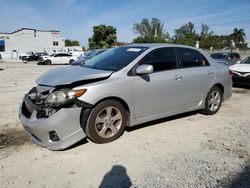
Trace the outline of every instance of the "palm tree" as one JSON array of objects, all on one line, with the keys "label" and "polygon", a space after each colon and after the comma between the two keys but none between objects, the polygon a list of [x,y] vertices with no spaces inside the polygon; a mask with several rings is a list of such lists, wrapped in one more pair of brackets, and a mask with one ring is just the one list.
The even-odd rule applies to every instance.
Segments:
[{"label": "palm tree", "polygon": [[245,34],[244,29],[239,29],[235,28],[233,31],[233,33],[229,36],[231,36],[235,43],[236,44],[238,44],[245,41]]}]

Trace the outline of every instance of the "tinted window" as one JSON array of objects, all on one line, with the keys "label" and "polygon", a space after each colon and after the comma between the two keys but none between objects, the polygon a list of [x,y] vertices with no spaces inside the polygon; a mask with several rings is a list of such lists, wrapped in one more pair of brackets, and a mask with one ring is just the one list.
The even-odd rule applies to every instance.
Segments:
[{"label": "tinted window", "polygon": [[245,59],[240,63],[245,64],[250,64],[250,57],[249,57]]},{"label": "tinted window", "polygon": [[208,66],[209,64],[207,60],[201,53],[196,50],[185,48],[181,48],[179,49],[181,61],[182,62],[182,66],[183,68],[194,67],[204,66]]},{"label": "tinted window", "polygon": [[225,59],[227,56],[227,54],[219,53],[218,53],[211,54],[211,57],[217,59]]},{"label": "tinted window", "polygon": [[141,64],[149,64],[153,66],[154,68],[154,72],[167,70],[176,69],[177,67],[176,58],[174,50],[170,48],[161,48],[156,50],[155,50],[149,54],[143,59]]},{"label": "tinted window", "polygon": [[57,54],[55,55],[53,56],[55,57],[62,57],[62,54]]},{"label": "tinted window", "polygon": [[240,58],[240,55],[237,53],[234,54],[236,58]]},{"label": "tinted window", "polygon": [[87,60],[83,66],[86,67],[97,69],[107,70],[116,71],[121,69],[128,65],[130,63],[137,57],[147,49],[149,48],[144,47],[129,47],[123,46],[125,47],[119,47],[111,49],[102,53],[97,56],[96,56],[91,59]]},{"label": "tinted window", "polygon": [[61,54],[62,57],[68,57],[72,55],[69,54]]}]

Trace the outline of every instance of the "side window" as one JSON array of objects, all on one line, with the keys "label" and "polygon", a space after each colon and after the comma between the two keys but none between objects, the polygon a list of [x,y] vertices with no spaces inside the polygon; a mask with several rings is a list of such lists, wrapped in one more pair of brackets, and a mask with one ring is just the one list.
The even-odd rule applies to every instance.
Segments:
[{"label": "side window", "polygon": [[58,41],[53,41],[53,46],[58,46]]},{"label": "side window", "polygon": [[240,58],[240,55],[237,53],[234,54],[236,58]]},{"label": "side window", "polygon": [[154,70],[154,72],[169,70],[178,68],[177,67],[177,64],[176,59],[175,52],[173,49],[169,48],[159,48],[161,49],[157,49],[148,54],[142,61],[140,64],[149,64],[153,66]]},{"label": "side window", "polygon": [[233,54],[229,54],[226,59],[227,60],[233,59],[234,57],[234,55]]},{"label": "side window", "polygon": [[180,48],[179,51],[180,56],[182,65],[182,68],[196,67],[205,66],[209,66],[208,60],[199,52],[196,50],[185,48]]},{"label": "side window", "polygon": [[62,54],[56,54],[55,57],[62,57]]}]

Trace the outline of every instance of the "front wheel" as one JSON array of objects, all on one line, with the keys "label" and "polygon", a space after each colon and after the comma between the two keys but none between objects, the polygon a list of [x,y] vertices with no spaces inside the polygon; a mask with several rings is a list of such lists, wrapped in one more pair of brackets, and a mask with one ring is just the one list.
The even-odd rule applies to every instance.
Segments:
[{"label": "front wheel", "polygon": [[221,89],[216,86],[214,86],[209,92],[206,98],[205,103],[205,108],[200,112],[206,115],[212,115],[218,112],[219,109],[221,105],[222,101],[222,93]]},{"label": "front wheel", "polygon": [[51,65],[52,64],[51,60],[46,60],[45,63],[47,65]]},{"label": "front wheel", "polygon": [[126,112],[122,104],[117,101],[113,100],[108,100],[98,104],[92,111],[89,116],[88,120],[85,127],[85,132],[86,134],[93,142],[98,143],[107,143],[115,140],[120,137],[123,133],[125,128],[127,119]]}]

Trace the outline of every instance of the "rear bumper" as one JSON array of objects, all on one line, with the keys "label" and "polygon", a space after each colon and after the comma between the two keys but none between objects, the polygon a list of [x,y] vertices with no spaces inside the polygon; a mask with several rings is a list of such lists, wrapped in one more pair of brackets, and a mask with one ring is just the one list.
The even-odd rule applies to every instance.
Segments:
[{"label": "rear bumper", "polygon": [[[37,110],[34,109],[29,117],[27,117],[25,106],[25,100],[21,104],[19,111],[19,117],[23,125],[29,136],[33,142],[40,146],[45,147],[51,150],[61,150],[67,148],[81,140],[86,137],[86,136],[80,124],[81,111],[81,107],[75,108],[63,108],[58,111],[49,117],[47,118],[37,118]],[[50,137],[50,132],[54,132],[58,135],[59,141],[52,141]]]}]

